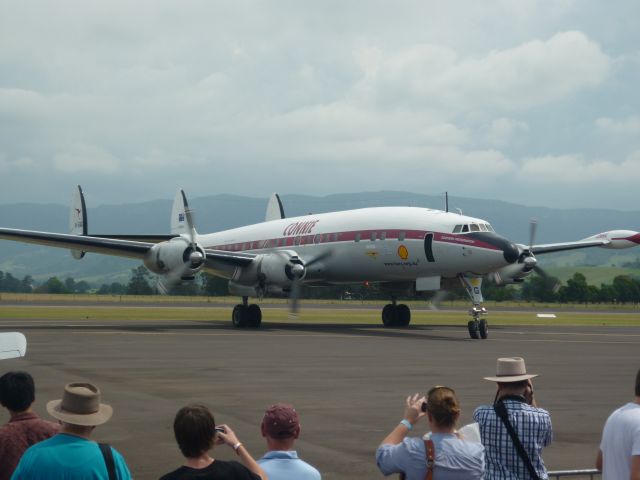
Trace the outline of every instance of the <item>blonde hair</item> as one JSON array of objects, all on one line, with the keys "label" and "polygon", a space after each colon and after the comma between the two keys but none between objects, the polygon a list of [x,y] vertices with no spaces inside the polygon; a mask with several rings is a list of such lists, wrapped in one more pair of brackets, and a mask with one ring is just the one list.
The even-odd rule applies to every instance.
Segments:
[{"label": "blonde hair", "polygon": [[431,415],[436,424],[443,427],[450,427],[455,426],[461,412],[460,406],[454,390],[448,387],[442,386],[436,386],[429,391],[427,395],[427,410]]}]

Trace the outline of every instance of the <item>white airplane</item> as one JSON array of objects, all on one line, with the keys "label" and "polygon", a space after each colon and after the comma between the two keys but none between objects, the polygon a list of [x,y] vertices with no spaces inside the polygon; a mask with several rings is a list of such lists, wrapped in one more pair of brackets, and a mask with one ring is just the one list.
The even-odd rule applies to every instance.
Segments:
[{"label": "white airplane", "polygon": [[296,312],[301,284],[318,286],[369,282],[378,284],[389,293],[391,302],[382,309],[382,323],[389,327],[409,326],[411,314],[408,306],[395,302],[398,296],[439,289],[448,281],[459,279],[473,303],[468,327],[471,338],[488,338],[488,327],[481,288],[483,277],[491,276],[498,285],[522,282],[532,271],[539,269],[535,255],[566,250],[593,247],[620,249],[640,245],[640,233],[627,230],[608,231],[579,241],[541,245],[533,245],[536,223],[532,223],[530,245],[516,244],[497,234],[487,221],[455,213],[417,207],[376,207],[286,218],[278,194],[271,196],[264,222],[209,234],[197,234],[184,191],[179,190],[174,201],[171,217],[171,235],[129,235],[89,236],[83,190],[78,186],[73,198],[70,219],[71,234],[67,234],[0,228],[0,238],[72,249],[75,258],[82,258],[86,251],[140,259],[148,269],[161,277],[157,288],[165,293],[173,283],[192,279],[201,270],[229,279],[230,294],[242,296],[242,302],[233,308],[232,322],[235,327],[260,327],[262,316],[260,306],[248,302],[249,297],[289,294],[292,311]]}]

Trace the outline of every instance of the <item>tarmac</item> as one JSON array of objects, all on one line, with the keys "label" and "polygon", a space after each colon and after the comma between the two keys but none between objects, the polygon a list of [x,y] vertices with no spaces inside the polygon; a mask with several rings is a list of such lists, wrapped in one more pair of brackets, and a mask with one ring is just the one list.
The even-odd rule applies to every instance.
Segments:
[{"label": "tarmac", "polygon": [[[29,339],[25,358],[2,361],[0,372],[17,369],[27,370],[36,378],[36,411],[46,419],[45,402],[61,397],[64,383],[87,380],[101,387],[104,402],[115,407],[112,420],[95,430],[95,439],[113,444],[125,457],[135,479],[154,479],[181,465],[182,458],[173,438],[172,423],[176,411],[187,403],[200,402],[210,406],[218,423],[229,424],[256,459],[266,451],[259,427],[264,410],[273,403],[282,401],[294,404],[301,416],[302,432],[296,447],[301,457],[318,468],[324,479],[383,479],[375,464],[375,448],[402,417],[406,395],[440,384],[455,388],[463,407],[462,424],[471,422],[474,407],[494,401],[495,385],[482,379],[494,374],[497,356],[523,356],[531,373],[541,374],[533,381],[538,405],[551,411],[555,435],[554,443],[543,452],[549,470],[593,468],[603,424],[611,410],[633,399],[633,384],[639,367],[640,327],[491,327],[489,340],[469,340],[465,314],[461,312],[461,326],[414,326],[407,329],[386,329],[379,325],[332,324],[329,308],[325,325],[265,324],[261,330],[234,330],[228,321],[189,321],[127,322],[103,320],[76,322],[40,319],[0,320],[0,331],[22,331]],[[237,459],[229,447],[217,446],[212,456],[222,459]],[[416,425],[415,435],[427,431],[426,423]],[[0,409],[0,423],[9,420],[5,409]]]}]

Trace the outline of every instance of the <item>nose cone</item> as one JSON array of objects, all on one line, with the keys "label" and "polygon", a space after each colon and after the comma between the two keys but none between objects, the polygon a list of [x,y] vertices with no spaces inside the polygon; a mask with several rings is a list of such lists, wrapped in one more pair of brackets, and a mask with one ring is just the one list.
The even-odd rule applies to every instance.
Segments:
[{"label": "nose cone", "polygon": [[519,257],[520,252],[517,246],[513,243],[507,241],[503,246],[503,254],[506,261],[511,264],[517,261]]}]

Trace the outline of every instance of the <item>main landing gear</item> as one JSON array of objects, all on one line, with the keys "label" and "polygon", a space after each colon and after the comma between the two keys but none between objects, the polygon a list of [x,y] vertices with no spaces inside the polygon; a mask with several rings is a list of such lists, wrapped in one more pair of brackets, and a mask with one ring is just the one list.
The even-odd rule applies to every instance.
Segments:
[{"label": "main landing gear", "polygon": [[459,277],[467,293],[471,299],[474,305],[473,307],[469,312],[472,318],[468,323],[468,328],[469,334],[472,339],[487,339],[489,330],[488,323],[482,316],[487,315],[487,309],[481,306],[483,299],[481,289],[482,278],[475,278],[477,277],[468,278],[461,274]]},{"label": "main landing gear", "polygon": [[235,328],[260,328],[262,317],[261,308],[256,304],[248,304],[248,297],[244,296],[242,298],[243,303],[235,306],[232,313],[232,323]]},{"label": "main landing gear", "polygon": [[411,317],[411,312],[409,307],[404,304],[396,304],[396,298],[392,296],[392,303],[385,305],[382,311],[382,322],[385,327],[405,327],[409,325]]}]

